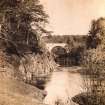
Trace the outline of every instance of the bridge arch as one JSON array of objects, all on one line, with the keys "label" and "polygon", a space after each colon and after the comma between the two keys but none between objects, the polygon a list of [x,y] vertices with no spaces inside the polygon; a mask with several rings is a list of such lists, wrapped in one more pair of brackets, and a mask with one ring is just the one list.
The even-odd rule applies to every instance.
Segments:
[{"label": "bridge arch", "polygon": [[63,55],[68,52],[66,50],[64,47],[60,46],[56,46],[52,48],[51,52],[52,54],[57,56],[62,55]]},{"label": "bridge arch", "polygon": [[64,48],[66,44],[67,43],[48,43],[46,44],[46,48],[47,48],[50,53],[54,47],[59,46]]}]

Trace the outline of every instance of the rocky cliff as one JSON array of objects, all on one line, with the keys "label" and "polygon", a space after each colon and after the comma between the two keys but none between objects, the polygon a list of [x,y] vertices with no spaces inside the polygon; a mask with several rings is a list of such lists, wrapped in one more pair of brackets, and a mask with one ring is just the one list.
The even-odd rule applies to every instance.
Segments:
[{"label": "rocky cliff", "polygon": [[[22,65],[21,62],[19,66],[17,63],[17,67],[15,63],[16,63],[15,58],[13,62],[15,62],[13,66],[13,63],[9,63],[10,58],[8,56],[7,57],[3,51],[0,51],[0,105],[43,105],[43,100],[45,95],[44,91],[39,89],[34,86],[30,85],[30,83],[25,83],[30,80],[29,79],[28,77],[31,75],[27,75],[33,73],[36,74],[38,76],[36,71],[37,71],[34,66],[37,65],[33,62],[34,59],[36,62],[36,58],[35,60],[34,57],[32,61],[32,59],[29,59],[33,57],[27,56],[29,61],[30,62],[25,62],[26,60],[22,63],[27,63],[23,65],[25,65],[27,69],[25,73],[26,73],[25,75],[23,71],[22,70],[24,69],[20,69]],[[28,78],[24,80],[23,79],[23,78]],[[40,70],[39,68],[36,69]],[[40,58],[39,55],[38,58]],[[40,64],[36,64],[38,65]],[[30,81],[32,81],[31,79]]]}]

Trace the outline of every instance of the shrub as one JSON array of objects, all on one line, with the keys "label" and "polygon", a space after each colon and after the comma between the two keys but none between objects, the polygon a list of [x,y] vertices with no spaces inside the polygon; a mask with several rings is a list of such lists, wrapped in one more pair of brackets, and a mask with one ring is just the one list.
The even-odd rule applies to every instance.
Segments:
[{"label": "shrub", "polygon": [[105,105],[105,100],[104,102],[105,94],[105,49],[104,51],[105,47],[105,41],[104,43],[105,39],[105,19],[101,18],[99,19],[95,22],[94,23],[94,28],[91,29],[91,32],[92,36],[96,36],[100,41],[100,42],[97,47],[96,49],[92,49],[88,50],[85,56],[84,57],[83,65],[84,69],[83,73],[85,82],[86,83],[87,97],[87,104],[85,105],[89,104],[87,105]]}]

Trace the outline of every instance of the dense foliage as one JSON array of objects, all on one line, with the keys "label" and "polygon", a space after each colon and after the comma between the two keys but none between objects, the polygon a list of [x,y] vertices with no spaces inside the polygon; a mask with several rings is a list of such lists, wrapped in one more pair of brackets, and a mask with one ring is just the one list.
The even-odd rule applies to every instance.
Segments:
[{"label": "dense foliage", "polygon": [[0,0],[0,24],[1,28],[0,33],[0,51],[1,51],[5,54],[6,58],[6,61],[14,68],[13,71],[13,77],[18,78],[16,79],[22,80],[30,84],[35,85],[39,80],[42,82],[41,80],[45,81],[45,76],[47,79],[47,75],[54,71],[56,66],[51,56],[45,47],[45,43],[41,40],[41,36],[44,34],[49,34],[49,33],[46,29],[45,31],[45,26],[48,22],[48,16],[45,12],[43,8],[43,5],[40,4],[39,0]]},{"label": "dense foliage", "polygon": [[94,26],[93,24],[91,25],[95,27],[92,27],[90,33],[91,31],[92,36],[94,36],[98,38],[100,42],[99,44],[98,42],[98,45],[96,49],[92,49],[87,51],[86,55],[84,57],[84,64],[85,70],[83,72],[86,82],[85,80],[87,89],[87,94],[89,98],[87,100],[88,105],[105,105],[105,100],[104,102],[105,94],[105,87],[104,89],[105,85],[105,19],[103,18],[102,18],[98,19],[98,20],[94,22]]},{"label": "dense foliage", "polygon": [[[47,31],[43,28],[44,26],[48,21],[47,22],[47,17],[48,17],[43,10],[43,6],[39,4],[39,0],[0,0],[0,16],[1,30],[0,39],[1,37],[0,43],[2,47],[3,45],[4,50],[10,54],[24,55],[26,53],[31,53],[36,52],[34,53],[40,52],[39,40],[40,38],[38,37],[44,33],[47,33]],[[33,29],[34,27],[34,31]]]}]

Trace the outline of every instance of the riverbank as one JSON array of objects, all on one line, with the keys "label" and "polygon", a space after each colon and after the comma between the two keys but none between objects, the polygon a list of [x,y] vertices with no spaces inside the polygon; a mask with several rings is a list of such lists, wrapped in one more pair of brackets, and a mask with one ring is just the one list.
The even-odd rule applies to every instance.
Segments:
[{"label": "riverbank", "polygon": [[0,72],[0,105],[44,105],[42,101],[44,97],[43,96],[43,91],[42,91],[37,88],[30,85],[26,84],[21,81],[20,81],[10,78],[7,77],[7,74],[3,73]]}]

